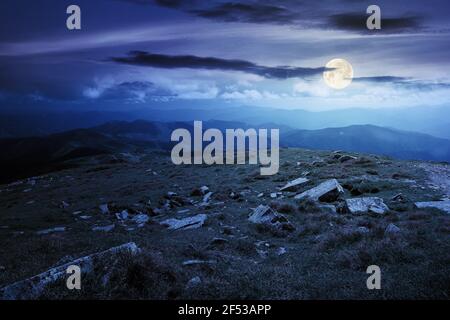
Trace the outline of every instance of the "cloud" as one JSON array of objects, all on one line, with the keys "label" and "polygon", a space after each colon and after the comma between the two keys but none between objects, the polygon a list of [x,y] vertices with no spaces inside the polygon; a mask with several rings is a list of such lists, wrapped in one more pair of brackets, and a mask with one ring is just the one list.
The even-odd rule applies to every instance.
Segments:
[{"label": "cloud", "polygon": [[175,56],[149,53],[141,51],[131,51],[128,57],[113,57],[111,60],[118,63],[159,68],[173,69],[180,68],[231,71],[238,71],[258,75],[270,79],[278,79],[301,78],[323,73],[327,69],[323,67],[315,68],[292,67],[288,66],[273,67],[261,66],[245,60],[231,60],[212,57],[201,57],[190,55],[183,55]]},{"label": "cloud", "polygon": [[[338,28],[344,30],[356,31],[363,32],[369,32],[366,27],[366,22],[368,16],[360,13],[345,13],[341,14],[332,15],[328,17],[328,23],[329,27]],[[379,31],[390,33],[399,32],[416,31],[421,29],[421,19],[417,16],[404,16],[402,17],[398,17],[392,18],[382,17],[381,24],[381,30]]]},{"label": "cloud", "polygon": [[233,3],[229,2],[211,8],[194,10],[189,11],[201,17],[229,22],[241,22],[262,23],[269,22],[267,23],[292,24],[299,16],[294,12],[286,8],[272,5],[258,4]]}]

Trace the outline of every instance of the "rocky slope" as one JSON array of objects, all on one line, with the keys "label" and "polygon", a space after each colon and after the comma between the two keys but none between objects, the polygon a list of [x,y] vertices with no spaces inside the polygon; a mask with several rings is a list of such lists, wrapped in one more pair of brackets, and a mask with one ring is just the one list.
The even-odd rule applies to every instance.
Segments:
[{"label": "rocky slope", "polygon": [[[133,241],[140,250],[138,254],[123,253],[98,259],[92,269],[83,276],[82,291],[67,291],[63,277],[41,288],[36,298],[67,299],[82,298],[111,299],[115,298],[192,299],[322,299],[427,298],[448,299],[450,278],[448,270],[450,259],[450,215],[444,211],[428,207],[418,208],[417,202],[445,203],[449,196],[448,184],[450,171],[448,165],[394,160],[384,157],[351,153],[282,149],[280,173],[269,177],[259,176],[259,167],[250,165],[228,166],[173,166],[167,152],[148,149],[113,155],[118,161],[111,161],[111,155],[95,155],[78,159],[77,167],[0,186],[0,288],[78,259]],[[382,273],[382,290],[369,291],[366,287],[366,267],[374,264],[380,266]]]}]

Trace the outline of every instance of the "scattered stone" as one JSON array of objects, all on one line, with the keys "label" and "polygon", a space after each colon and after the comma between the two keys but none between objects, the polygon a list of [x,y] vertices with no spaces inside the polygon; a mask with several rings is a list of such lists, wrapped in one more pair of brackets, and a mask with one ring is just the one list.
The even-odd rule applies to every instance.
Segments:
[{"label": "scattered stone", "polygon": [[208,203],[213,193],[211,192],[209,192],[205,194],[203,198],[203,203]]},{"label": "scattered stone", "polygon": [[51,228],[42,230],[36,232],[36,234],[40,235],[44,235],[52,233],[61,232],[62,232],[66,231],[66,227],[53,227],[55,228]]},{"label": "scattered stone", "polygon": [[260,198],[264,196],[264,193],[259,193],[257,196],[257,198]]},{"label": "scattered stone", "polygon": [[322,211],[327,212],[332,214],[336,214],[337,212],[337,210],[336,206],[328,204],[326,205],[317,205],[317,208],[321,209]]},{"label": "scattered stone", "polygon": [[340,157],[339,156],[339,160],[341,163],[346,162],[350,160],[357,160],[357,157],[352,156],[348,155],[344,155]]},{"label": "scattered stone", "polygon": [[173,230],[183,230],[199,228],[199,227],[204,226],[203,225],[207,219],[207,215],[205,214],[198,214],[198,215],[181,219],[175,219],[175,218],[164,220],[159,224],[164,225],[168,227],[168,229]]},{"label": "scattered stone", "polygon": [[248,220],[253,223],[258,224],[264,224],[277,229],[281,231],[281,230],[286,231],[292,231],[296,228],[289,222],[287,218],[275,211],[269,206],[260,205],[254,209],[253,213],[251,213]]},{"label": "scattered stone", "polygon": [[407,202],[407,198],[401,193],[400,193],[396,195],[391,198],[391,201],[398,202],[403,202],[401,203]]},{"label": "scattered stone", "polygon": [[279,256],[286,254],[287,252],[286,248],[282,247],[279,247],[277,250],[276,254]]},{"label": "scattered stone", "polygon": [[115,224],[110,224],[112,225],[101,226],[97,226],[92,228],[92,232],[93,231],[110,232],[111,231],[115,228]]},{"label": "scattered stone", "polygon": [[127,219],[129,215],[127,210],[123,210],[122,212],[118,213],[116,213],[116,218],[119,220],[125,220]]},{"label": "scattered stone", "polygon": [[200,282],[202,282],[200,277],[198,276],[195,277],[189,280],[186,286],[186,289],[191,289],[195,287],[196,287],[202,283]]},{"label": "scattered stone", "polygon": [[183,266],[199,265],[204,264],[213,264],[218,263],[214,260],[201,260],[196,259],[192,260],[187,260],[182,263]]},{"label": "scattered stone", "polygon": [[191,210],[189,209],[183,209],[185,210],[181,210],[177,211],[177,214],[184,214],[189,212]]},{"label": "scattered stone", "polygon": [[207,194],[209,192],[209,188],[206,186],[202,186],[201,188],[200,186],[200,191],[202,194],[203,195]]},{"label": "scattered stone", "polygon": [[138,214],[132,218],[132,221],[136,223],[140,227],[145,225],[150,219],[148,215],[140,213],[141,214]]},{"label": "scattered stone", "polygon": [[9,285],[0,289],[0,300],[28,300],[37,299],[48,286],[66,277],[67,275],[67,268],[72,265],[75,265],[80,267],[82,274],[87,274],[93,272],[95,262],[103,260],[108,257],[124,252],[129,252],[132,254],[137,254],[140,250],[134,242],[130,242],[117,247],[114,247],[102,252],[86,256],[48,270],[48,271],[24,280]]},{"label": "scattered stone", "polygon": [[168,198],[171,198],[177,196],[178,194],[174,192],[168,192],[167,195]]},{"label": "scattered stone", "polygon": [[371,212],[379,214],[384,214],[389,210],[388,206],[383,202],[383,199],[376,197],[365,197],[361,198],[345,199],[348,210],[352,213],[358,213]]},{"label": "scattered stone", "polygon": [[280,191],[296,191],[296,189],[300,186],[309,182],[309,179],[301,177],[289,182],[284,186],[281,189],[280,187]]},{"label": "scattered stone", "polygon": [[78,217],[83,220],[87,220],[91,219],[91,216],[85,215],[80,216]]},{"label": "scattered stone", "polygon": [[277,193],[271,193],[270,196],[272,198],[277,198]]},{"label": "scattered stone", "polygon": [[416,202],[415,205],[418,208],[435,208],[447,212],[445,213],[450,213],[450,200],[446,200],[444,201],[438,201],[420,202]]},{"label": "scattered stone", "polygon": [[61,207],[64,208],[66,208],[70,206],[70,204],[64,201],[61,202]]},{"label": "scattered stone", "polygon": [[400,228],[394,224],[392,223],[391,223],[386,227],[385,232],[385,234],[391,234],[400,232]]},{"label": "scattered stone", "polygon": [[356,228],[356,230],[358,233],[365,234],[369,233],[370,231],[367,227],[361,226],[360,226]]},{"label": "scattered stone", "polygon": [[75,211],[71,214],[76,215],[78,215],[83,212],[81,211]]},{"label": "scattered stone", "polygon": [[108,204],[103,204],[99,206],[99,208],[103,214],[109,214],[110,211],[109,210]]},{"label": "scattered stone", "polygon": [[315,187],[295,196],[294,199],[303,199],[308,198],[315,201],[331,202],[336,200],[339,196],[339,195],[345,191],[336,179],[331,179],[322,183]]}]

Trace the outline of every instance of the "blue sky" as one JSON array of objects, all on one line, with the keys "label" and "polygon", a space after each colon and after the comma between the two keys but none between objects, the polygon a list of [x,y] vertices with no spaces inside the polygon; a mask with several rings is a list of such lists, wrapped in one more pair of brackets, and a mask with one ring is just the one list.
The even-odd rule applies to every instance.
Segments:
[{"label": "blue sky", "polygon": [[[360,107],[381,108],[415,106],[440,106],[448,104],[450,93],[450,54],[449,2],[445,0],[417,1],[368,1],[345,0],[303,1],[286,0],[274,1],[118,0],[75,1],[49,0],[35,1],[1,0],[0,12],[0,108],[36,109],[41,108],[78,109],[108,109],[121,110],[167,106],[189,107],[202,106],[254,106],[318,110]],[[355,75],[353,83],[345,90],[334,90],[325,85],[322,76],[326,63],[333,58],[344,58],[352,64]],[[370,32],[365,28],[366,9],[369,4],[379,4],[382,15],[382,30]],[[80,5],[82,13],[82,30],[70,31],[66,29],[66,7],[71,4]]]}]

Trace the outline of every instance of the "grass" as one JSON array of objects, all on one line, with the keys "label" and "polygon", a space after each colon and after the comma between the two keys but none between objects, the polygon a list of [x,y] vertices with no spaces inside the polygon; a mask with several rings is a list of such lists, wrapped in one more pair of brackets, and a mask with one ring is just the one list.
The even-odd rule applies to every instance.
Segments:
[{"label": "grass", "polygon": [[[42,295],[42,299],[382,299],[448,299],[450,278],[450,217],[437,210],[418,210],[413,207],[412,201],[439,198],[438,192],[427,187],[424,173],[410,168],[409,163],[368,156],[358,159],[351,165],[337,161],[325,162],[316,167],[311,162],[330,158],[327,152],[299,150],[280,150],[284,165],[277,176],[260,179],[259,170],[252,166],[181,166],[175,168],[159,154],[148,154],[140,164],[119,163],[106,167],[102,165],[72,169],[52,174],[36,184],[30,192],[24,193],[25,186],[1,187],[0,198],[0,225],[9,227],[0,229],[0,267],[0,286],[46,271],[67,256],[76,258],[131,241],[136,242],[143,252],[139,256],[121,255],[118,260],[100,262],[93,273],[83,278],[81,292],[67,291],[64,282],[54,284]],[[305,171],[309,171],[311,183],[297,190],[302,192],[325,179],[336,178],[343,184],[350,183],[365,195],[375,195],[370,191],[378,187],[377,196],[383,198],[392,211],[384,216],[369,215],[333,214],[321,210],[314,202],[307,200],[298,201],[288,196],[273,200],[268,196],[287,181],[297,178]],[[97,206],[106,202],[116,209],[150,210],[162,207],[168,191],[176,192],[183,206],[171,208],[153,217],[154,221],[141,228],[129,231],[112,217],[101,213]],[[280,231],[249,223],[248,214],[260,204],[268,205],[287,217],[296,230]],[[208,214],[207,224],[200,229],[181,231],[168,231],[156,221],[178,216],[176,211],[189,208],[187,215],[201,213]],[[382,291],[369,291],[366,287],[366,267],[372,264],[380,265],[382,272]],[[213,202],[225,202],[218,206],[199,208],[188,204],[186,199],[202,200],[198,188],[206,184],[213,193]],[[34,232],[59,225],[68,227],[66,232],[39,236]],[[105,225],[113,222],[118,225],[111,233],[91,232],[92,225]],[[212,264],[183,266],[183,261],[192,259],[216,261]],[[379,181],[360,181],[368,170],[376,170]],[[395,223],[402,230],[397,234],[384,234],[388,223]],[[406,203],[390,202],[389,198],[401,192],[407,199]],[[212,239],[218,237],[228,239],[222,247],[210,246]],[[188,281],[197,276],[202,280],[196,287],[187,287]],[[76,210],[93,217],[85,221],[72,214]],[[425,188],[415,187],[401,180],[406,176]],[[342,198],[352,197],[351,188],[347,188]],[[60,208],[61,200],[70,203],[69,208]],[[288,252],[280,256],[277,252],[281,246]],[[244,195],[234,199],[229,196],[231,192]],[[361,232],[360,227],[367,228],[368,232]]]}]

